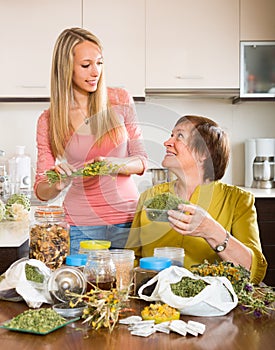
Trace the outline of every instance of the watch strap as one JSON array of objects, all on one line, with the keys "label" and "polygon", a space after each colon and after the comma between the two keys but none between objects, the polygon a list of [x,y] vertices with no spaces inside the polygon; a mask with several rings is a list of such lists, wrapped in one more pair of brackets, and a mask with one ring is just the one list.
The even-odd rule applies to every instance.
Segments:
[{"label": "watch strap", "polygon": [[228,243],[230,236],[230,234],[227,230],[226,233],[226,237],[224,241],[220,244],[219,244],[213,249],[217,252],[219,252],[224,251]]}]

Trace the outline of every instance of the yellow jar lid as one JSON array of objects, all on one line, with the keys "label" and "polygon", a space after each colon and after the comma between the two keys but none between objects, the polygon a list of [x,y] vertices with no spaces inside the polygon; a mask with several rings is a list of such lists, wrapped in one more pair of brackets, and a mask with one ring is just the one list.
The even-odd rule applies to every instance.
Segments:
[{"label": "yellow jar lid", "polygon": [[80,247],[81,249],[92,250],[105,249],[109,249],[111,245],[111,243],[110,241],[98,240],[89,240],[85,241],[81,241],[80,243]]}]

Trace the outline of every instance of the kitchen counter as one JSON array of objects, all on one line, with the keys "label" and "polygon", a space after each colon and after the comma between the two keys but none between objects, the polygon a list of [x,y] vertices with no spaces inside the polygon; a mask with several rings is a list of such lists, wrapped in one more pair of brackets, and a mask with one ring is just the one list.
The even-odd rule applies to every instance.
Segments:
[{"label": "kitchen counter", "polygon": [[[82,350],[103,349],[114,350],[118,349],[123,350],[135,349],[136,350],[144,349],[148,350],[163,349],[185,349],[200,350],[217,349],[230,350],[240,349],[261,350],[259,349],[269,350],[274,349],[275,337],[275,314],[268,318],[264,317],[259,319],[254,319],[251,315],[247,315],[237,308],[225,316],[217,317],[203,317],[181,316],[184,321],[192,320],[204,323],[206,326],[205,334],[195,337],[189,334],[185,337],[173,332],[166,334],[157,332],[146,338],[132,335],[130,333],[125,325],[118,325],[111,334],[105,329],[101,329],[97,331],[91,330],[82,324],[81,320],[66,326],[44,336],[23,333],[0,329],[0,338],[1,348],[12,350],[24,349],[29,350],[73,350]],[[28,308],[24,302],[14,302],[0,301],[0,323],[5,322]],[[140,312],[147,303],[141,300],[132,300],[130,306],[135,309],[135,314],[140,316]]]},{"label": "kitchen counter", "polygon": [[275,198],[275,188],[269,189],[262,189],[256,188],[246,187],[238,186],[241,188],[245,190],[254,194],[255,198]]}]

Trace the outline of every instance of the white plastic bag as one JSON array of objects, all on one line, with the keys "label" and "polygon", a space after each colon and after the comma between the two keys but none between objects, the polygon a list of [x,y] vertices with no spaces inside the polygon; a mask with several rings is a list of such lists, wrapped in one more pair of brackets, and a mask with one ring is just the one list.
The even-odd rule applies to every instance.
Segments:
[{"label": "white plastic bag", "polygon": [[[11,265],[5,273],[5,277],[0,283],[0,297],[1,294],[5,295],[5,300],[7,300],[7,292],[16,291],[17,295],[22,297],[30,308],[38,308],[44,303],[52,303],[51,297],[48,291],[47,287],[46,282],[42,284],[29,281],[26,279],[25,270],[25,265],[28,264],[37,267],[44,276],[46,280],[50,277],[51,271],[44,263],[38,260],[34,259],[22,258]],[[12,300],[17,301],[13,296]]]},{"label": "white plastic bag", "polygon": [[[159,301],[166,303],[170,306],[180,310],[181,314],[196,316],[221,316],[226,314],[238,305],[238,299],[230,281],[225,277],[214,277],[210,276],[206,277],[201,277],[192,273],[188,270],[184,268],[176,266],[171,266],[171,267],[163,270],[139,288],[138,293],[141,299],[148,301]],[[210,284],[199,293],[196,296],[187,298],[181,297],[174,294],[169,284],[179,282],[183,277],[189,277],[193,279],[200,279]],[[156,285],[151,295],[149,296],[143,294],[143,290],[147,287],[152,285],[156,282]]]}]

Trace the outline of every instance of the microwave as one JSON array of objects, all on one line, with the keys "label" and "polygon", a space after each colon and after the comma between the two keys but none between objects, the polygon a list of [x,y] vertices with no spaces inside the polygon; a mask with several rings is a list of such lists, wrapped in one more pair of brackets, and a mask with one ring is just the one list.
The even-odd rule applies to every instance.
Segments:
[{"label": "microwave", "polygon": [[275,97],[275,41],[240,41],[240,98],[261,98]]}]

